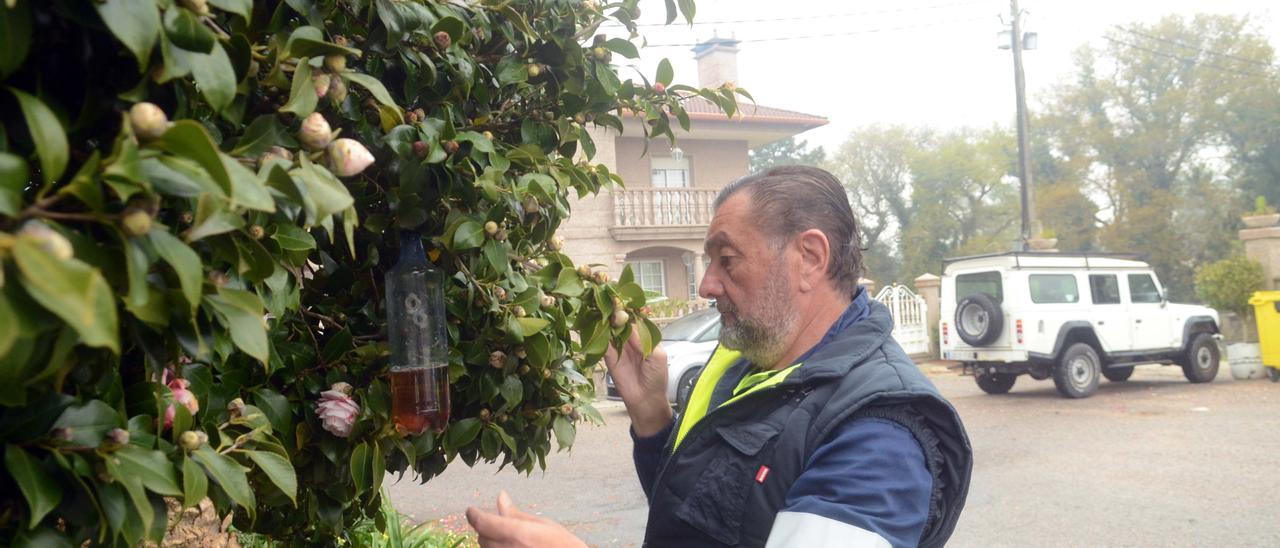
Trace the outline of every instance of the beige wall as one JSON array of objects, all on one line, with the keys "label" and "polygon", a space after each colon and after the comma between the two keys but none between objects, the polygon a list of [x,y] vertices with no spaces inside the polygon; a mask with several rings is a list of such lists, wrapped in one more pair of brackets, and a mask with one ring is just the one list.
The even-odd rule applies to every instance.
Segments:
[{"label": "beige wall", "polygon": [[689,299],[689,274],[683,262],[683,255],[686,250],[660,247],[658,248],[648,248],[635,251],[627,255],[627,261],[644,261],[661,260],[664,264],[665,279],[667,291],[666,295],[671,299]]},{"label": "beige wall", "polygon": [[[678,141],[678,145],[689,160],[693,186],[699,188],[720,188],[733,180],[747,175],[749,167],[747,141],[697,140],[687,139]],[[636,189],[650,187],[650,156],[670,157],[669,143],[663,139],[650,141],[649,156],[640,156],[644,149],[644,140],[639,138],[624,137],[617,139],[617,173],[622,176],[628,188]]]}]

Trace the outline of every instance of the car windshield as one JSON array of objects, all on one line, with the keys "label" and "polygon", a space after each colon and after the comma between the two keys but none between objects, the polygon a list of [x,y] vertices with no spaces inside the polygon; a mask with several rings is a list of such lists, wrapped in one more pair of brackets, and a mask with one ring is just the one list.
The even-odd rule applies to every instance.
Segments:
[{"label": "car windshield", "polygon": [[691,341],[707,326],[708,322],[713,321],[718,315],[718,311],[714,309],[709,309],[690,314],[676,320],[662,328],[663,340],[668,341]]}]

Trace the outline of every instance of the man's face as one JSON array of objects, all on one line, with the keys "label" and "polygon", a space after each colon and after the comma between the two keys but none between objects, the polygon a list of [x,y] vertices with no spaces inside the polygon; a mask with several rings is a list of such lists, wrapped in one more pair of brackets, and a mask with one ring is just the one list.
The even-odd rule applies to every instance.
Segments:
[{"label": "man's face", "polygon": [[772,367],[784,352],[797,316],[793,299],[785,249],[775,248],[775,242],[758,228],[760,223],[753,216],[749,196],[743,191],[727,199],[717,210],[711,222],[705,247],[710,263],[699,290],[701,297],[716,300],[722,318],[721,343],[731,349],[737,350],[759,367]]}]

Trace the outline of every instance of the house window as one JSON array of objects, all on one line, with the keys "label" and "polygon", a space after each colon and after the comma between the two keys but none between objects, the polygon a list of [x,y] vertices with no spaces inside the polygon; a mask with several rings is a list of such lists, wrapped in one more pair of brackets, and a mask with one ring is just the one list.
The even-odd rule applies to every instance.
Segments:
[{"label": "house window", "polygon": [[644,290],[666,295],[664,263],[660,260],[649,260],[647,261],[631,261],[630,265],[635,276],[635,280]]},{"label": "house window", "polygon": [[668,157],[656,157],[651,159],[651,185],[656,188],[688,188],[691,182],[688,157],[678,160]]}]

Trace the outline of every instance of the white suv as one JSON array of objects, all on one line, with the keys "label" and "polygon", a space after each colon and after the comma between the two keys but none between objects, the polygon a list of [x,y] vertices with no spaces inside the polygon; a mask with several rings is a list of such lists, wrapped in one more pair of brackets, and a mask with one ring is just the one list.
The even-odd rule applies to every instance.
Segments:
[{"label": "white suv", "polygon": [[1088,397],[1098,389],[1100,375],[1117,382],[1129,379],[1136,364],[1149,363],[1179,364],[1190,383],[1212,382],[1219,367],[1219,320],[1217,312],[1207,307],[1169,303],[1151,266],[1131,256],[1037,252],[1016,252],[944,260],[941,294],[940,334],[942,359],[962,361],[966,372],[974,374],[979,388],[990,394],[1008,393],[1018,376],[1025,373],[1038,381],[1052,377],[1059,392],[1070,399]]}]

